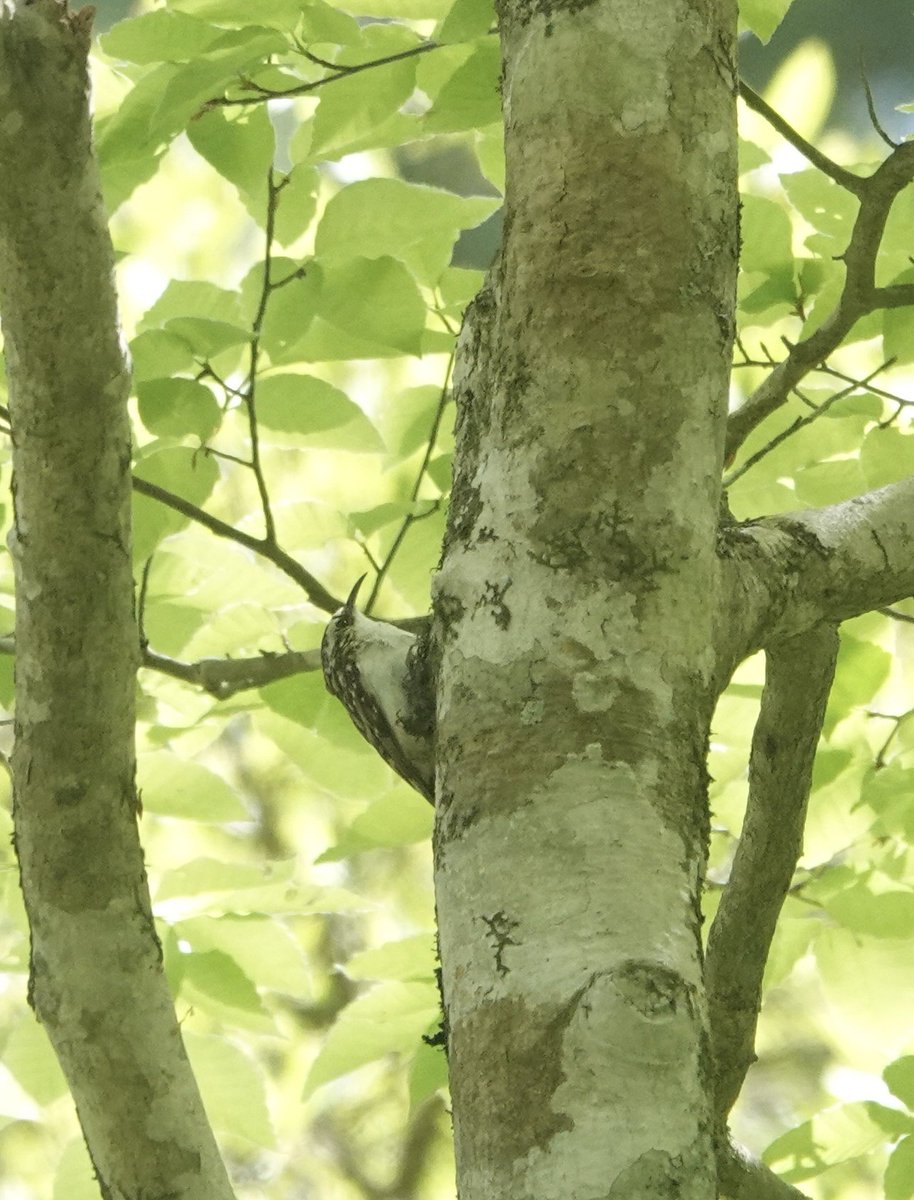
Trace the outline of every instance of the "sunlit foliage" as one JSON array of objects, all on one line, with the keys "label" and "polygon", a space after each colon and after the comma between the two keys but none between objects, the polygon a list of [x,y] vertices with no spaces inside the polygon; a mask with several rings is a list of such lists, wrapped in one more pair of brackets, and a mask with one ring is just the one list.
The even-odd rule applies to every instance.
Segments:
[{"label": "sunlit foliage", "polygon": [[[147,864],[169,979],[205,1100],[242,1197],[445,1197],[453,1195],[443,1053],[425,1041],[439,1024],[429,860],[430,809],[364,745],[322,685],[315,653],[327,615],[366,570],[375,613],[400,619],[426,612],[450,481],[452,356],[463,309],[478,287],[495,241],[455,242],[495,213],[503,185],[496,21],[488,0],[170,0],[116,26],[101,39],[96,65],[97,143],[116,247],[123,320],[135,370],[135,578],[146,660],[140,679],[139,773]],[[848,622],[820,753],[803,860],[771,956],[760,1055],[735,1118],[739,1135],[792,1180],[821,1197],[873,1196],[884,1175],[891,1200],[914,1195],[914,1117],[912,817],[914,607]],[[903,306],[864,315],[789,400],[757,427],[728,468],[729,507],[738,519],[829,503],[910,474],[914,317]],[[744,107],[742,262],[733,399],[750,395],[794,343],[818,327],[841,300],[842,262],[859,201],[788,138]],[[0,1195],[80,1198],[97,1195],[59,1069],[24,999],[29,945],[8,836],[0,921],[4,991],[0,1013]],[[714,721],[710,911],[740,828],[749,738],[760,692],[761,665],[742,666]],[[877,284],[910,283],[914,188],[897,198],[879,249]],[[844,168],[868,175],[886,150],[874,143],[827,147]],[[770,36],[788,3],[753,0],[743,18],[761,37]],[[828,97],[828,60],[809,50],[801,88]],[[13,633],[11,571],[2,566],[3,633]],[[798,89],[781,86],[782,116],[801,125]],[[0,700],[12,709],[12,658],[0,658]]]}]

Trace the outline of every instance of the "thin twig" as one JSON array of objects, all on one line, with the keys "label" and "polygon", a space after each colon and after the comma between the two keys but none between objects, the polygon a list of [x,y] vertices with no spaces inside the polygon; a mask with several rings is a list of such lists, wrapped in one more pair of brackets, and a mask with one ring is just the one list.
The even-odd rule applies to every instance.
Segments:
[{"label": "thin twig", "polygon": [[759,114],[809,161],[835,182],[857,196],[862,196],[867,180],[836,163],[807,140],[796,130],[742,79],[739,85],[739,94],[748,107]]},{"label": "thin twig", "polygon": [[[824,415],[834,404],[852,394],[862,387],[867,387],[871,379],[883,371],[885,366],[880,366],[861,381],[853,380],[844,388],[833,394],[816,407],[794,388],[794,392],[812,411],[809,415],[797,418],[762,447],[743,461],[738,468],[727,474],[723,481],[723,488],[728,488],[777,447],[796,433]],[[817,370],[825,370],[821,367]]]},{"label": "thin twig", "polygon": [[185,662],[156,652],[144,645],[142,649],[142,666],[201,688],[222,701],[240,691],[260,687],[297,674],[318,671],[320,667],[320,650],[316,650],[263,654],[253,658],[235,659],[206,658],[193,662]]},{"label": "thin twig", "polygon": [[265,252],[263,266],[263,280],[257,308],[252,324],[252,333],[249,352],[249,367],[247,385],[242,399],[247,413],[251,455],[251,468],[255,477],[263,515],[266,539],[271,545],[276,543],[276,533],[268,489],[261,462],[259,442],[259,433],[256,409],[256,390],[260,345],[263,323],[272,289],[271,268],[276,213],[281,192],[288,182],[288,176],[283,177],[278,183],[274,182],[272,166],[267,174],[267,206],[265,228]]},{"label": "thin twig", "polygon": [[[436,445],[441,422],[449,393],[449,385],[454,363],[454,351],[450,354],[425,450],[411,493],[411,502],[416,503]],[[412,524],[429,516],[439,508],[441,501],[438,497],[425,512],[418,514],[411,512],[406,514],[381,565],[378,567],[372,589],[365,606],[366,614],[371,611],[396,554]]]},{"label": "thin twig", "polygon": [[864,89],[868,113],[872,126],[884,143],[894,150],[898,144],[891,139],[881,124],[876,111],[874,99],[870,84],[863,67],[862,57],[860,67],[861,78]]},{"label": "thin twig", "polygon": [[249,87],[259,93],[256,97],[232,98],[221,97],[209,100],[201,107],[201,113],[215,107],[241,106],[278,99],[285,99],[308,94],[324,86],[367,70],[411,58],[439,48],[441,44],[433,41],[428,41],[417,46],[364,63],[347,66],[333,63],[334,74],[284,90],[270,90],[251,83]]},{"label": "thin twig", "polygon": [[791,346],[788,354],[744,403],[731,414],[728,421],[725,458],[729,465],[747,437],[764,419],[781,406],[805,375],[821,366],[848,334],[860,318],[879,308],[914,305],[914,285],[905,284],[875,287],[875,262],[890,210],[897,195],[914,177],[914,143],[902,143],[867,179],[858,179],[860,206],[847,248],[842,256],[846,269],[844,285],[837,304],[817,329],[806,338]]},{"label": "thin twig", "polygon": [[335,612],[342,604],[342,600],[334,596],[309,572],[275,543],[263,538],[258,538],[239,530],[188,501],[151,482],[134,476],[132,482],[134,491],[160,502],[208,529],[214,534],[243,546],[269,561],[301,587],[312,604],[323,611],[330,613]]}]

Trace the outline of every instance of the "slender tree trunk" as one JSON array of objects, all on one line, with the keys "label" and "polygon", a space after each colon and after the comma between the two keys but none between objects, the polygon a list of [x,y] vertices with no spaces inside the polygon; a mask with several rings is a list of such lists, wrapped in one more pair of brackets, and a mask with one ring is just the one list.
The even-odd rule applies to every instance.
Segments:
[{"label": "slender tree trunk", "polygon": [[699,895],[707,837],[705,751],[715,694],[711,605],[737,257],[735,2],[714,0],[679,6],[656,0],[539,10],[508,0],[501,7],[507,166],[506,226],[503,252],[466,319],[459,348],[457,461],[445,555],[437,583],[439,806],[436,879],[461,1200],[563,1197],[709,1198],[716,1194],[711,1088],[701,956]]},{"label": "slender tree trunk", "polygon": [[15,524],[10,543],[17,571],[16,740],[13,758],[15,837],[31,934],[29,998],[53,1045],[71,1088],[102,1192],[107,1197],[227,1198],[232,1195],[184,1052],[155,934],[136,822],[134,696],[138,643],[133,608],[130,513],[129,371],[117,328],[112,252],[90,138],[87,66],[90,9],[69,15],[65,0],[21,0],[0,12],[0,294],[13,430]]}]

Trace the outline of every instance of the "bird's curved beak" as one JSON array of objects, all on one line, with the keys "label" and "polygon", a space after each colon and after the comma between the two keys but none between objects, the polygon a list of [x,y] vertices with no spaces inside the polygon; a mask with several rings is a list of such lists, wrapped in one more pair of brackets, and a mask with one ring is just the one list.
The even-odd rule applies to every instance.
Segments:
[{"label": "bird's curved beak", "polygon": [[367,576],[367,571],[357,580],[351,590],[344,606],[348,610],[353,609],[361,586]]}]

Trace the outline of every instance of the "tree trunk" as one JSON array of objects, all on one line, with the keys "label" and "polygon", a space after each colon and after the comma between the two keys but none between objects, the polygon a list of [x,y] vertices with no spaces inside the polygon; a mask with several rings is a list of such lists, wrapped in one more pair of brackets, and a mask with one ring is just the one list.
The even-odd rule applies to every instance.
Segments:
[{"label": "tree trunk", "polygon": [[10,541],[16,567],[16,739],[13,760],[15,837],[31,934],[29,998],[56,1051],[72,1091],[100,1187],[106,1197],[168,1196],[185,1200],[215,1200],[232,1194],[188,1064],[162,967],[136,825],[134,693],[139,650],[133,607],[130,514],[129,370],[117,329],[112,252],[90,138],[87,66],[90,8],[71,16],[63,0],[25,0],[0,12],[0,307],[3,321],[13,436],[15,527]]},{"label": "tree trunk", "polygon": [[436,840],[436,881],[461,1200],[524,1197],[710,1198],[716,1194],[710,1065],[700,942],[700,896],[708,829],[705,754],[716,685],[710,593],[713,586],[737,259],[735,3],[715,0],[679,7],[655,0],[638,5],[605,4],[542,12],[509,0],[502,7],[507,188],[504,250],[466,319],[458,351],[458,453],[446,547],[435,595],[438,683],[439,815]]}]

